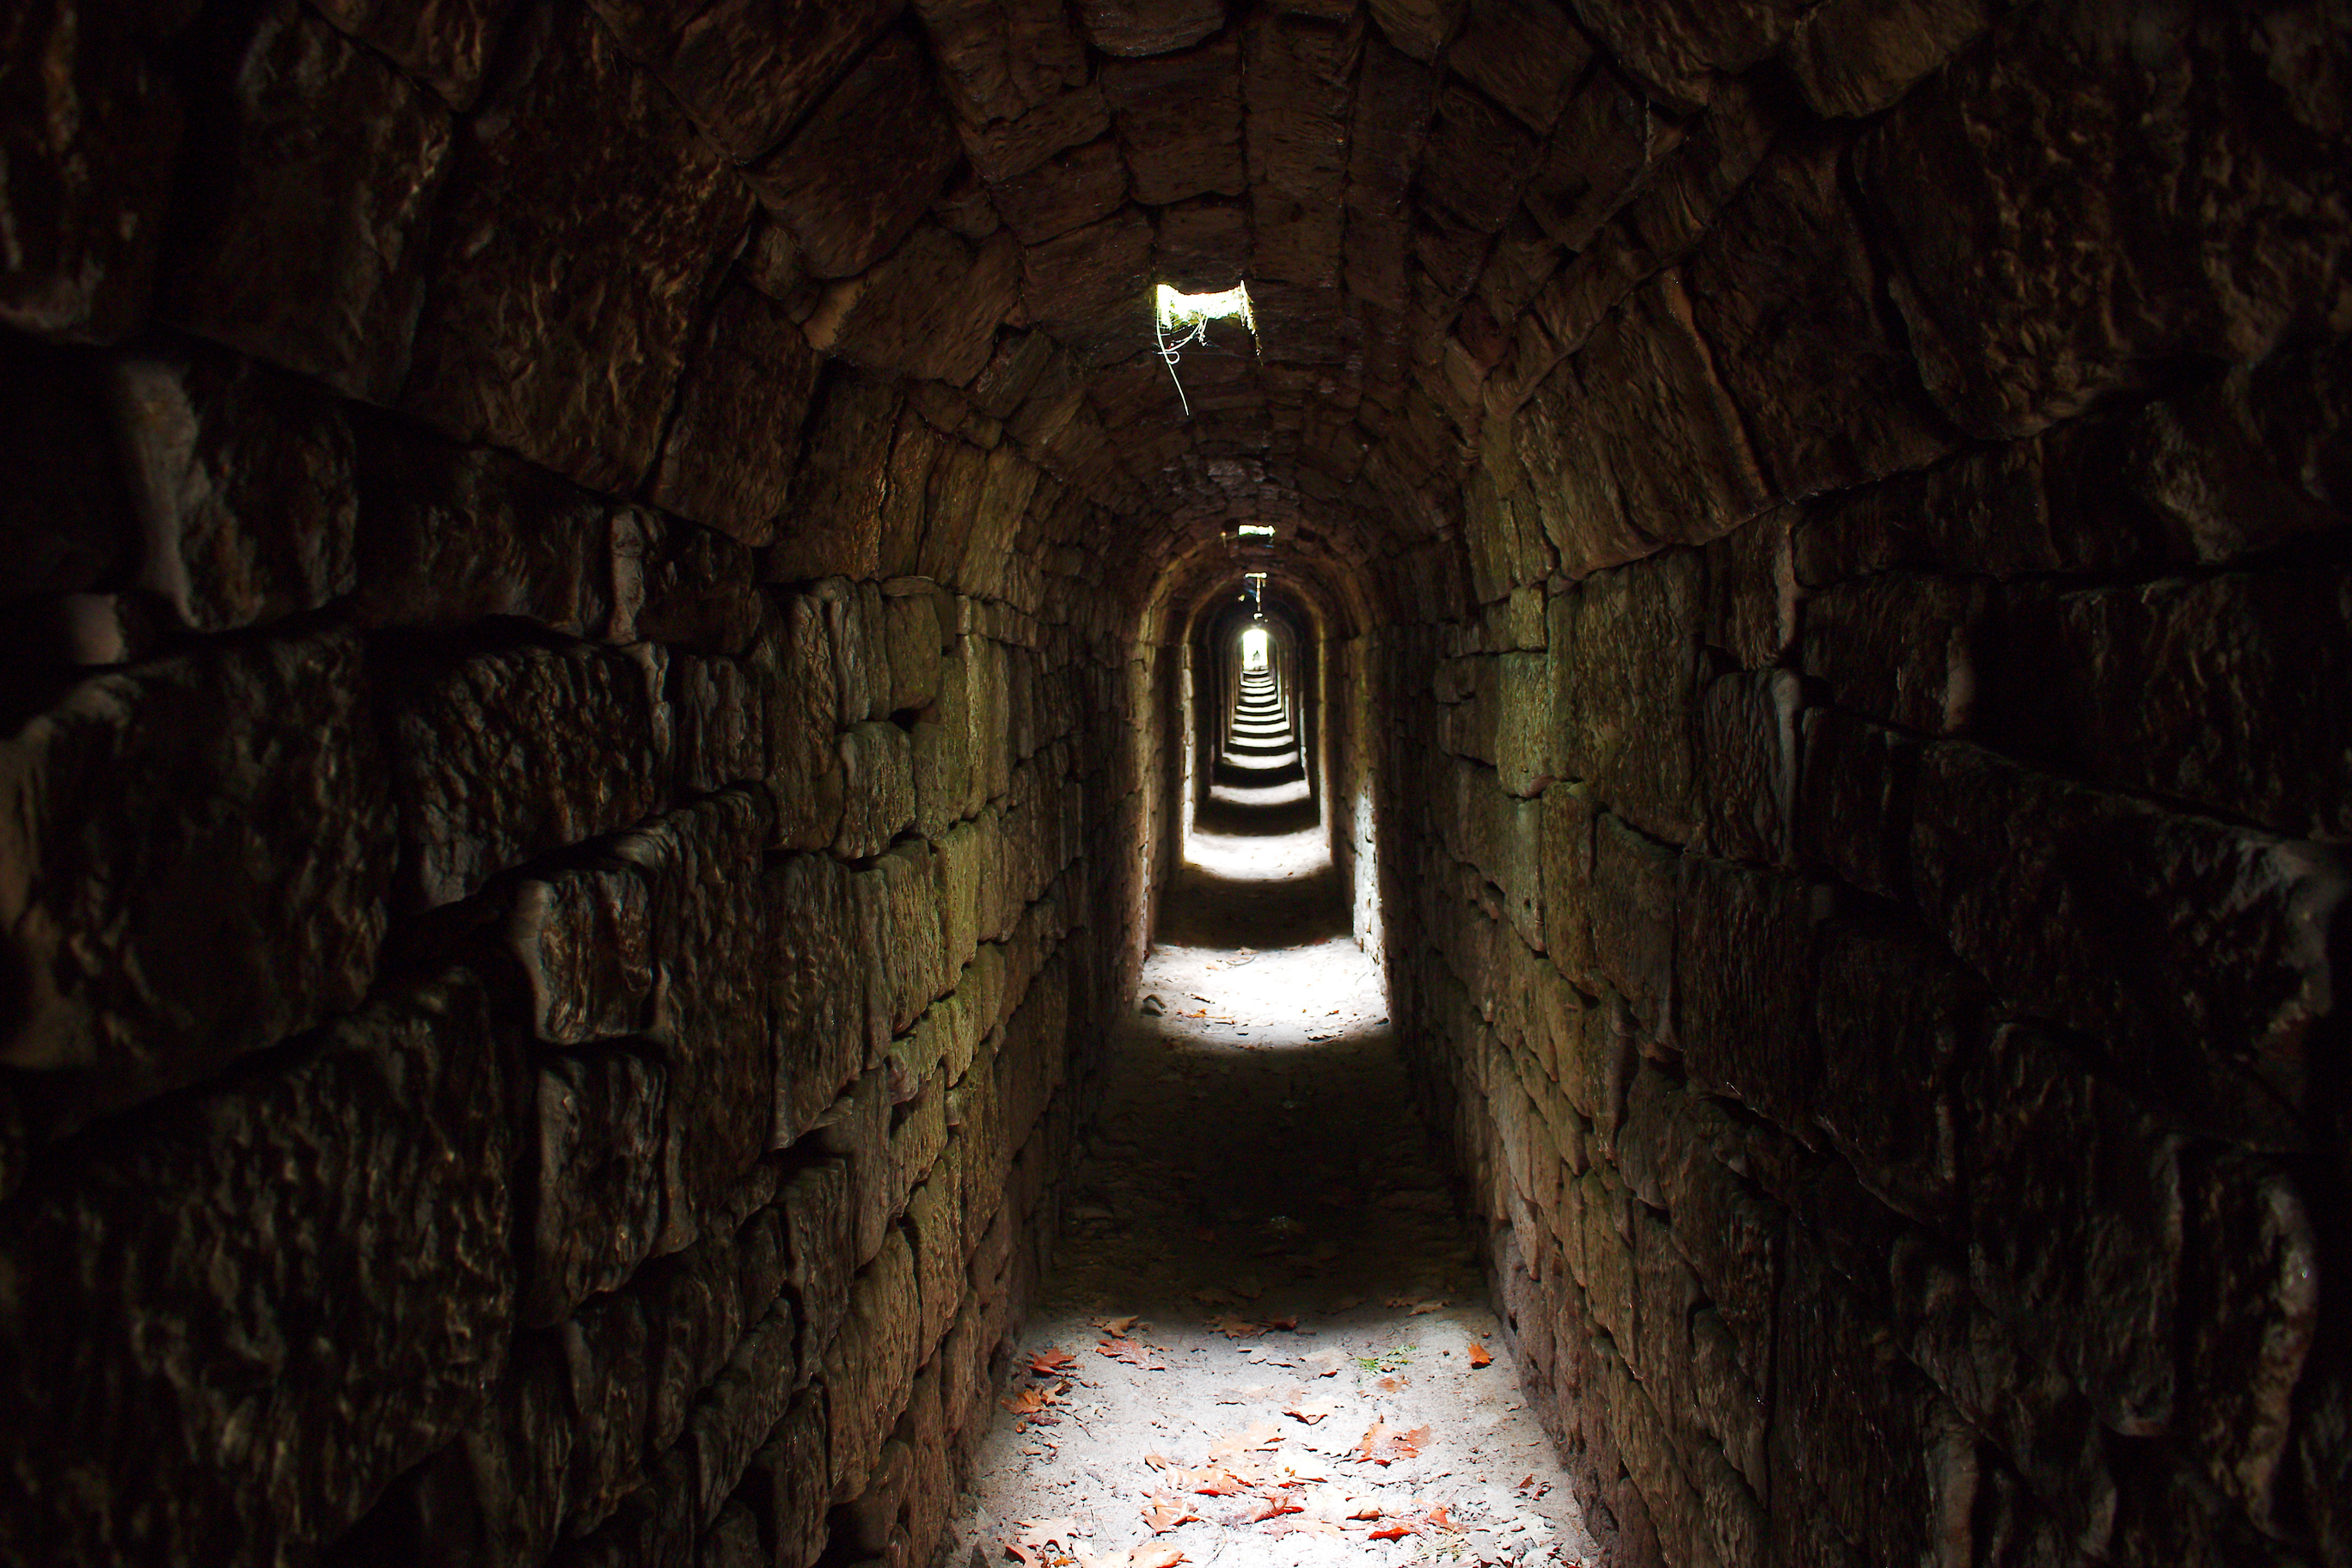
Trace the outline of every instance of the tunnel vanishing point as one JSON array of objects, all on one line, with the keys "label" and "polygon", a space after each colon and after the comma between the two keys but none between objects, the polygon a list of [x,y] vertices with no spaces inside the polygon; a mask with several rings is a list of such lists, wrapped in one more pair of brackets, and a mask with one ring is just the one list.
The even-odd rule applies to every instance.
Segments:
[{"label": "tunnel vanishing point", "polygon": [[[925,1566],[1056,1233],[1059,1196],[1234,695],[1236,616],[1263,605],[1313,795],[1526,1390],[1560,1447],[1605,1560],[1626,1568],[2352,1564],[2352,1038],[2335,1005],[2352,807],[2352,9],[2326,0],[8,0],[0,131],[0,1560],[16,1564]],[[1251,303],[1163,358],[1158,288]]]}]

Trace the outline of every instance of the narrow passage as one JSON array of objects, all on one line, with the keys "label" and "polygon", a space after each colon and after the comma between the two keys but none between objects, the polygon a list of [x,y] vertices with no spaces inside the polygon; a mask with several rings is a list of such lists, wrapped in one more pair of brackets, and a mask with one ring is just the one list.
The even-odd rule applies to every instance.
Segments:
[{"label": "narrow passage", "polygon": [[1172,1564],[1586,1564],[1598,1556],[1486,1310],[1473,1245],[1423,1136],[1388,1026],[1381,975],[1349,937],[1346,901],[1302,777],[1278,785],[1214,788],[1164,906],[1159,943],[1144,972],[1143,1011],[1122,1030],[1094,1141],[1066,1203],[1061,1247],[1013,1365],[946,1561],[954,1568],[1029,1562],[1049,1568],[1167,1568]]}]

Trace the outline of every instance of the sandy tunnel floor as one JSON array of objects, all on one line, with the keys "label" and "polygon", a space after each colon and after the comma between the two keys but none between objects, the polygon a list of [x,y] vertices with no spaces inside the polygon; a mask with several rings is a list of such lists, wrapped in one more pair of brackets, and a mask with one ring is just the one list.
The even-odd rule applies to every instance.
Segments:
[{"label": "sandy tunnel floor", "polygon": [[1218,791],[1164,907],[1160,945],[1144,971],[1145,1008],[1118,1042],[1100,1123],[1066,1206],[1062,1248],[1020,1350],[947,1556],[953,1568],[1027,1561],[1052,1568],[1352,1563],[1584,1564],[1596,1557],[1550,1447],[1501,1352],[1465,1222],[1456,1215],[1415,1118],[1388,1028],[1381,975],[1349,937],[1342,892],[1303,802],[1251,811],[1248,792]]}]

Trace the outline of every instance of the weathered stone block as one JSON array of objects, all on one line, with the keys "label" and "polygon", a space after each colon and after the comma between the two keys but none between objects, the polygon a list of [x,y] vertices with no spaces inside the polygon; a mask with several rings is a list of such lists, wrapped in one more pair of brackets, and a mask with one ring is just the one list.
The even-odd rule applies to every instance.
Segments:
[{"label": "weathered stone block", "polygon": [[266,14],[228,87],[225,132],[183,207],[186,235],[166,284],[168,306],[177,321],[217,341],[370,401],[389,403],[399,390],[425,280],[419,256],[425,219],[447,167],[453,126],[446,108],[378,56],[298,7],[286,5]]},{"label": "weathered stone block", "polygon": [[1827,1265],[1817,1246],[1794,1247],[1776,1336],[1771,1493],[1779,1529],[1787,1531],[1810,1512],[1820,1511],[1872,1562],[1968,1563],[1969,1522],[1977,1486],[1972,1437],[1925,1378],[1895,1352],[1885,1331]]},{"label": "weathered stone block", "polygon": [[687,1215],[670,1214],[666,1231],[680,1246],[770,1146],[778,1065],[768,1018],[773,973],[766,968],[768,903],[761,885],[759,847],[768,836],[761,797],[746,791],[729,790],[614,840],[612,853],[647,880],[656,999],[646,1035],[664,1048],[669,1069]]},{"label": "weathered stone block", "polygon": [[806,451],[794,476],[794,511],[763,564],[762,575],[771,582],[805,582],[836,574],[856,578],[873,575],[879,568],[882,514],[890,482],[893,434],[898,423],[901,397],[889,378],[854,373],[827,379],[810,425]]},{"label": "weathered stone block", "polygon": [[1910,809],[1919,747],[1914,739],[1835,709],[1815,707],[1804,712],[1801,773],[1795,809],[1796,843],[1802,857],[1855,886],[1886,898],[1902,898],[1908,885]]},{"label": "weathered stone block", "polygon": [[628,655],[581,645],[523,645],[458,657],[419,670],[393,722],[393,787],[401,809],[408,902],[428,908],[466,897],[499,870],[642,818],[656,805],[660,784],[651,669]]},{"label": "weathered stone block", "polygon": [[2178,1138],[2130,1099],[2087,1070],[2054,1042],[2022,1026],[2007,1026],[1963,1081],[1970,1231],[1969,1278],[1979,1296],[2011,1325],[2028,1352],[2054,1362],[2077,1381],[2110,1427],[2128,1433],[2162,1431],[2173,1417],[2177,1372],[2171,1348],[2179,1322],[2179,1272],[2184,1233]]},{"label": "weathered stone block", "polygon": [[2190,1343],[2181,1361],[2180,1420],[2182,1430],[2213,1485],[2265,1528],[2275,1521],[2273,1498],[2293,1422],[2296,1387],[2313,1348],[2319,1305],[2317,1241],[2297,1183],[2284,1170],[2251,1161],[2226,1159],[2189,1172],[2184,1196],[2189,1244],[2183,1274],[2182,1314]]},{"label": "weathered stone block", "polygon": [[868,1035],[865,970],[856,957],[858,932],[849,870],[824,856],[793,856],[762,874],[771,905],[767,926],[772,945],[768,958],[776,1068],[776,1094],[770,1141],[774,1147],[787,1146],[818,1121],[864,1063]]},{"label": "weathered stone block", "polygon": [[849,1313],[824,1363],[832,1489],[835,1500],[848,1501],[872,1470],[891,1425],[905,1401],[919,1359],[916,1341],[920,1323],[920,1307],[914,1255],[902,1231],[892,1229],[877,1258],[852,1283]]},{"label": "weathered stone block", "polygon": [[1543,949],[1560,973],[1574,981],[1590,979],[1595,964],[1592,931],[1594,823],[1599,810],[1589,790],[1579,784],[1555,784],[1542,795],[1538,832],[1543,909]]},{"label": "weathered stone block", "polygon": [[7,1441],[5,1463],[24,1501],[0,1516],[6,1552],[19,1561],[264,1563],[314,1551],[346,1530],[393,1479],[448,1440],[497,1377],[513,1321],[508,1082],[478,982],[457,971],[429,984],[406,988],[304,1040],[270,1069],[144,1114],[135,1136],[79,1147],[12,1200],[5,1245],[16,1289],[0,1323],[10,1405],[28,1419]]},{"label": "weathered stone block", "polygon": [[[227,1060],[357,1006],[371,986],[384,926],[394,825],[356,639],[332,636],[198,654],[85,682],[0,744],[0,920],[21,988],[0,1060],[41,1076],[33,1115],[61,1131],[92,1114],[205,1076]],[[191,940],[185,921],[200,908],[202,940]]]},{"label": "weathered stone block", "polygon": [[2249,1084],[2247,1074],[2294,1105],[2305,1097],[2304,1044],[2330,994],[2329,934],[2347,883],[2333,853],[2062,783],[1969,745],[1943,744],[1924,751],[1911,842],[1921,909],[2002,999],[2102,1037],[2125,1067],[2175,1100],[2176,1110],[2248,1138],[2292,1137],[2277,1124],[2278,1102]]},{"label": "weathered stone block", "polygon": [[1808,597],[1802,644],[1804,671],[1827,684],[1839,705],[1931,735],[1967,729],[1974,717],[1979,686],[1977,643],[1983,637],[1988,602],[1984,585],[1974,581],[1890,574],[1822,588]]},{"label": "weathered stone block", "polygon": [[1776,51],[1808,8],[1797,0],[1746,0],[1734,5],[1711,5],[1701,0],[1679,0],[1662,7],[1643,6],[1627,0],[1579,0],[1576,8],[1580,19],[1622,66],[1650,88],[1660,103],[1682,112],[1706,104],[1715,89],[1714,75],[1736,76]]},{"label": "weathered stone block", "polygon": [[2352,836],[2352,785],[2346,778],[2352,735],[2336,704],[2309,702],[2310,694],[2338,689],[2352,674],[2352,574],[2305,568],[2274,573],[2244,573],[2047,596],[2015,595],[2002,619],[2002,670],[1994,685],[2001,712],[1989,715],[2095,781],[2189,803],[2292,836],[2338,841]]},{"label": "weathered stone block", "polygon": [[1700,816],[1695,788],[1693,752],[1699,651],[1700,563],[1696,553],[1673,551],[1617,572],[1596,574],[1572,593],[1554,595],[1548,607],[1548,644],[1558,687],[1552,706],[1566,773],[1587,780],[1610,808],[1652,835],[1684,843],[1695,837]]},{"label": "weathered stone block", "polygon": [[728,287],[712,310],[695,357],[688,364],[647,495],[656,504],[754,546],[769,544],[786,499],[820,363],[799,327],[769,298],[740,282]]},{"label": "weathered stone block", "polygon": [[882,34],[900,10],[891,0],[787,0],[776,5],[742,0],[683,10],[653,0],[592,0],[593,6],[632,54],[655,69],[701,126],[738,162],[752,161],[774,147],[857,56]]},{"label": "weathered stone block", "polygon": [[354,584],[355,493],[352,436],[339,407],[289,379],[231,355],[198,353],[125,359],[116,369],[120,434],[146,541],[141,584],[159,595],[190,630],[214,632],[262,623],[318,607],[350,591]]},{"label": "weathered stone block", "polygon": [[1811,888],[1792,877],[1750,871],[1709,858],[1685,858],[1675,949],[1675,1029],[1694,1084],[1735,1098],[1801,1139],[1810,1139],[1820,1079],[1820,1043],[1814,1034],[1809,998],[1814,988],[1815,919]]},{"label": "weathered stone block", "polygon": [[[2336,171],[2307,162],[2308,137],[2336,133],[2324,93],[2284,95],[2255,82],[2306,80],[2305,65],[2274,38],[2222,14],[2121,5],[2095,11],[2018,12],[2002,18],[1986,43],[1921,85],[1857,144],[1854,162],[1862,191],[1903,264],[1894,291],[1928,390],[1959,426],[1979,437],[2029,435],[2166,362],[2258,360],[2339,277],[2347,240]],[[2228,125],[2233,153],[2225,168],[2204,161],[2200,151]],[[2262,120],[2256,104],[2280,104],[2276,121]]]},{"label": "weathered stone block", "polygon": [[653,641],[714,656],[739,657],[753,647],[766,619],[765,608],[753,581],[753,556],[746,545],[722,532],[677,520],[646,508],[625,507],[614,515],[614,595],[613,641]]},{"label": "weathered stone block", "polygon": [[897,835],[913,824],[915,805],[911,744],[908,732],[891,722],[875,721],[856,724],[840,736],[838,742],[845,789],[842,826],[835,845],[835,852],[852,859],[879,855]]},{"label": "weathered stone block", "polygon": [[1817,1119],[1873,1192],[1902,1212],[1929,1224],[1949,1217],[1958,1178],[1955,1099],[1962,1064],[1983,1042],[1985,1000],[1979,984],[1937,944],[1914,931],[1837,920],[1822,928],[1814,1017],[1822,1064]]},{"label": "weathered stone block", "polygon": [[672,1104],[671,1080],[659,1063],[617,1047],[556,1058],[536,1074],[529,1269],[519,1311],[524,1321],[536,1327],[556,1323],[586,1298],[625,1282],[662,1237],[667,1217],[665,1170],[680,1110]]},{"label": "weathered stone block", "polygon": [[611,626],[615,568],[610,506],[598,497],[488,447],[457,447],[393,419],[363,418],[354,422],[358,488],[356,617],[365,626],[457,626],[498,615],[530,619],[573,636],[602,637]]},{"label": "weathered stone block", "polygon": [[1783,56],[1809,106],[1824,117],[1859,117],[1885,109],[1990,26],[1994,8],[1981,0],[1833,0],[1807,15],[1797,26]]},{"label": "weathered stone block", "polygon": [[963,154],[921,39],[911,26],[902,26],[883,38],[830,90],[791,139],[747,172],[759,198],[799,242],[803,267],[814,277],[832,279],[859,274],[899,243],[948,182]]},{"label": "weathered stone block", "polygon": [[1784,866],[1791,860],[1798,774],[1798,730],[1802,700],[1798,677],[1784,668],[1725,675],[1709,683],[1699,697],[1697,759],[1710,844],[1718,854],[1738,860]]},{"label": "weathered stone block", "polygon": [[1922,464],[1955,438],[1922,396],[1909,353],[1880,323],[1874,271],[1862,229],[1840,188],[1843,142],[1820,137],[1781,142],[1686,264],[1694,322],[1713,351],[1726,388],[1743,413],[1758,459],[1778,497],[1789,499],[1844,488]]},{"label": "weathered stone block", "polygon": [[839,1159],[823,1159],[801,1169],[786,1184],[777,1202],[783,1217],[787,1257],[786,1280],[798,1310],[801,1333],[796,1361],[804,1378],[821,1365],[847,1313],[854,1242],[848,1166]]},{"label": "weathered stone block", "polygon": [[[599,490],[630,488],[649,469],[708,277],[749,221],[751,197],[650,76],[626,62],[606,31],[583,13],[535,7],[509,38],[507,72],[482,112],[465,122],[457,169],[436,220],[437,283],[425,307],[403,405],[461,439],[489,439]],[[558,338],[572,347],[562,356],[544,352]]]},{"label": "weathered stone block", "polygon": [[0,321],[28,333],[58,340],[110,342],[127,335],[142,321],[173,188],[172,176],[184,115],[166,68],[152,57],[166,15],[75,0],[42,0],[10,17],[7,53],[29,73],[0,121],[0,139],[11,171],[10,232],[15,236],[5,279],[0,281]]},{"label": "weathered stone block", "polygon": [[648,1415],[647,1356],[648,1332],[643,1304],[633,1292],[603,1295],[588,1302],[557,1329],[573,1436],[563,1491],[570,1510],[569,1533],[583,1533],[610,1516],[638,1476],[645,1451]]},{"label": "weathered stone block", "polygon": [[1172,0],[1167,4],[1150,0],[1080,0],[1076,13],[1088,38],[1108,55],[1129,57],[1161,54],[1189,46],[1216,31],[1224,23],[1224,0]]},{"label": "weathered stone block", "polygon": [[[1019,304],[1021,247],[1010,233],[999,233],[976,243],[926,221],[887,257],[858,278],[837,285],[808,326],[815,345],[856,365],[963,386],[987,365],[999,325]],[[903,557],[884,557],[881,569],[897,572],[909,569]]]},{"label": "weathered stone block", "polygon": [[463,110],[470,107],[497,38],[515,0],[323,0],[318,9],[339,26],[383,53],[392,61],[432,88],[454,109]]},{"label": "weathered stone block", "polygon": [[803,1389],[768,1442],[754,1455],[739,1495],[761,1523],[765,1539],[772,1544],[775,1568],[813,1568],[826,1542],[825,1517],[830,1489],[827,1414],[823,1388]]},{"label": "weathered stone block", "polygon": [[1672,991],[1680,873],[1677,851],[1643,837],[1611,815],[1599,817],[1594,833],[1591,906],[1592,946],[1597,966],[1654,1031],[1663,1027]]}]

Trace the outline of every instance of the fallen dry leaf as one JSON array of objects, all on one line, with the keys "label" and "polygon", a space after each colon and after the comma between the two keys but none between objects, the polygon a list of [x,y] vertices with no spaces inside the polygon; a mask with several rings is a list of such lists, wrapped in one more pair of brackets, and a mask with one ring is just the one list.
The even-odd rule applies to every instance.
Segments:
[{"label": "fallen dry leaf", "polygon": [[1338,1412],[1339,1405],[1329,1401],[1311,1401],[1295,1400],[1286,1405],[1284,1413],[1309,1426],[1316,1425]]},{"label": "fallen dry leaf", "polygon": [[1200,1518],[1180,1498],[1163,1491],[1154,1491],[1147,1494],[1147,1500],[1141,1511],[1148,1525],[1155,1533],[1163,1532]]},{"label": "fallen dry leaf", "polygon": [[1264,1331],[1263,1325],[1224,1314],[1213,1320],[1212,1326],[1214,1331],[1234,1340],[1256,1337]]},{"label": "fallen dry leaf", "polygon": [[1421,1315],[1436,1312],[1447,1305],[1446,1301],[1440,1300],[1429,1300],[1413,1306],[1409,1315]]},{"label": "fallen dry leaf", "polygon": [[1417,1532],[1410,1524],[1397,1523],[1369,1532],[1369,1540],[1386,1541],[1401,1539]]},{"label": "fallen dry leaf", "polygon": [[1314,1371],[1316,1376],[1327,1378],[1336,1376],[1343,1365],[1345,1359],[1341,1352],[1331,1349],[1315,1352],[1304,1358],[1306,1365]]},{"label": "fallen dry leaf", "polygon": [[1114,1338],[1126,1337],[1139,1320],[1139,1315],[1127,1315],[1119,1317],[1093,1320],[1091,1325]]},{"label": "fallen dry leaf", "polygon": [[1129,1568],[1173,1568],[1189,1561],[1184,1552],[1173,1547],[1150,1543],[1143,1543],[1131,1548],[1128,1555]]},{"label": "fallen dry leaf", "polygon": [[1474,1369],[1483,1368],[1490,1364],[1494,1358],[1483,1342],[1474,1342],[1468,1347],[1467,1354],[1470,1366]]},{"label": "fallen dry leaf", "polygon": [[1282,1440],[1280,1427],[1269,1421],[1253,1422],[1244,1432],[1221,1438],[1211,1446],[1207,1455],[1212,1463],[1247,1452],[1270,1450],[1278,1447]]},{"label": "fallen dry leaf", "polygon": [[1154,1470],[1162,1470],[1171,1468],[1174,1462],[1167,1457],[1157,1452],[1145,1455],[1142,1462]]},{"label": "fallen dry leaf", "polygon": [[1449,1514],[1450,1505],[1442,1505],[1429,1511],[1426,1521],[1433,1526],[1450,1530],[1457,1528],[1450,1519]]},{"label": "fallen dry leaf", "polygon": [[1097,1352],[1109,1359],[1149,1371],[1166,1371],[1169,1367],[1154,1354],[1156,1348],[1131,1339],[1111,1338],[1099,1342],[1095,1348]]},{"label": "fallen dry leaf", "polygon": [[1421,1445],[1427,1441],[1429,1429],[1426,1426],[1406,1431],[1388,1427],[1384,1418],[1376,1418],[1354,1451],[1360,1462],[1371,1462],[1386,1466],[1399,1458],[1412,1458],[1418,1456]]},{"label": "fallen dry leaf", "polygon": [[1246,1490],[1254,1479],[1223,1468],[1213,1466],[1190,1474],[1187,1479],[1192,1482],[1189,1489],[1197,1494],[1222,1497],[1234,1495]]},{"label": "fallen dry leaf", "polygon": [[1034,1386],[1017,1391],[1011,1398],[1002,1402],[1003,1408],[1017,1415],[1028,1416],[1037,1415],[1048,1405],[1058,1401],[1067,1390],[1069,1384],[1065,1382],[1052,1389]]},{"label": "fallen dry leaf", "polygon": [[1261,1522],[1282,1516],[1303,1513],[1304,1510],[1298,1505],[1282,1499],[1276,1499],[1265,1502],[1258,1511],[1249,1514],[1244,1521],[1252,1523]]},{"label": "fallen dry leaf", "polygon": [[1298,1325],[1298,1321],[1296,1317],[1284,1316],[1265,1319],[1265,1325],[1267,1329],[1286,1331],[1295,1331]]},{"label": "fallen dry leaf", "polygon": [[1028,1363],[1031,1373],[1040,1376],[1054,1376],[1067,1372],[1071,1367],[1075,1358],[1070,1352],[1057,1348],[1050,1348],[1033,1354]]}]

